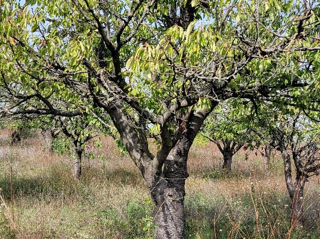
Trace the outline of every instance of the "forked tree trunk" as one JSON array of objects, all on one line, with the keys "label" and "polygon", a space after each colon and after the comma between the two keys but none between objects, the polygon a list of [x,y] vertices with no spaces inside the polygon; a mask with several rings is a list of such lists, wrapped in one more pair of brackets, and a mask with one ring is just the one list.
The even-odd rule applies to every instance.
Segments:
[{"label": "forked tree trunk", "polygon": [[122,109],[123,105],[117,104],[111,105],[107,110],[119,132],[121,138],[133,161],[140,170],[144,178],[148,185],[152,199],[156,207],[154,218],[156,228],[155,235],[156,239],[184,239],[185,216],[184,209],[185,181],[188,177],[187,168],[187,163],[188,153],[194,139],[205,119],[218,103],[213,101],[211,107],[200,109],[194,111],[192,106],[183,118],[176,136],[178,141],[173,141],[166,124],[164,124],[161,134],[162,142],[161,147],[155,157],[151,154],[148,148],[148,143],[146,135],[141,129],[142,127],[133,128],[129,122],[129,119]]},{"label": "forked tree trunk", "polygon": [[188,139],[186,138],[177,143],[177,145],[173,148],[172,148],[163,165],[163,175],[159,177],[151,191],[152,198],[156,205],[156,209],[154,217],[156,228],[155,239],[184,239],[185,216],[184,209],[185,181],[188,177],[187,168],[187,159],[189,150],[191,145]]},{"label": "forked tree trunk", "polygon": [[155,237],[157,239],[184,239],[185,215],[184,207],[185,187],[185,182],[188,176],[187,169],[187,161],[190,148],[197,133],[200,129],[202,123],[209,111],[199,111],[190,117],[190,121],[185,125],[185,129],[181,133],[180,138],[170,150],[165,159],[162,166],[162,175],[157,175],[150,188],[151,196],[156,205],[156,209],[154,217],[154,221],[156,226]]},{"label": "forked tree trunk", "polygon": [[231,172],[232,164],[233,152],[231,151],[225,151],[223,154],[223,167],[221,168],[228,170],[226,171]]},{"label": "forked tree trunk", "polygon": [[228,140],[222,140],[222,144],[220,144],[220,142],[215,141],[216,144],[219,150],[223,156],[223,163],[222,168],[226,170],[229,174],[231,171],[232,165],[232,161],[233,155],[234,155],[242,148],[244,144],[242,143],[232,141]]}]

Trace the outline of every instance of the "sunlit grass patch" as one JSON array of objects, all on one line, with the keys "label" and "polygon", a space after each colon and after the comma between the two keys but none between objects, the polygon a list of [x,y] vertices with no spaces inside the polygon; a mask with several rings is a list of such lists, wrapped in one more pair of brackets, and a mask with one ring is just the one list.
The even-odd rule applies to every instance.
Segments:
[{"label": "sunlit grass patch", "polygon": [[[80,180],[76,180],[72,177],[71,160],[66,156],[51,154],[43,149],[41,141],[32,139],[34,143],[28,143],[13,147],[3,146],[0,163],[0,186],[3,190],[2,195],[13,214],[16,231],[8,222],[8,215],[0,213],[0,234],[14,236],[19,239],[70,238],[84,239],[101,238],[153,238],[154,225],[152,221],[154,210],[146,184],[132,161],[118,150],[110,138],[102,138],[102,148],[90,148],[105,157],[84,158],[83,173]],[[286,238],[289,228],[290,206],[282,173],[281,162],[274,159],[273,166],[268,174],[263,171],[263,160],[251,155],[246,161],[241,154],[234,158],[234,167],[231,173],[221,171],[221,158],[212,146],[201,145],[192,149],[189,167],[190,176],[186,182],[186,238],[222,238]],[[313,178],[306,186],[305,227],[294,229],[291,238],[320,238],[319,202],[319,178]]]}]

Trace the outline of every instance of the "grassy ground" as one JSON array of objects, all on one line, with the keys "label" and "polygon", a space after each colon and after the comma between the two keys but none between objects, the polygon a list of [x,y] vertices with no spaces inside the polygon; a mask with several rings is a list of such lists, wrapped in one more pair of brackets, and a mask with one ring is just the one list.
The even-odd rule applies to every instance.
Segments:
[{"label": "grassy ground", "polygon": [[[111,139],[103,138],[101,148],[90,148],[103,158],[85,159],[83,175],[80,181],[72,179],[70,157],[50,153],[43,148],[41,137],[23,141],[20,145],[9,147],[6,140],[9,132],[1,131],[0,142],[0,187],[2,188],[0,214],[0,239],[15,238],[43,239],[48,238],[129,238],[152,238],[154,227],[152,221],[153,207],[145,183],[129,158],[121,154]],[[233,172],[230,176],[220,171],[221,157],[214,144],[196,144],[190,151],[189,174],[186,187],[187,238],[300,238],[320,238],[319,184],[320,178],[314,178],[307,183],[305,206],[304,225],[292,229],[289,224],[290,210],[289,202],[283,178],[281,162],[277,157],[273,160],[271,172],[264,171],[263,160],[252,151],[246,161],[243,151],[234,157]]]}]

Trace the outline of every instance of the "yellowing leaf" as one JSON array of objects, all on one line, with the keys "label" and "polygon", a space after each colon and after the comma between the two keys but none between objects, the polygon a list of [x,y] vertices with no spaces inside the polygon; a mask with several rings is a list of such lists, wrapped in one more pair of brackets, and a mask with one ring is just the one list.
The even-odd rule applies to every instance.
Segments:
[{"label": "yellowing leaf", "polygon": [[15,40],[11,37],[9,37],[9,40],[12,45],[16,45]]},{"label": "yellowing leaf", "polygon": [[198,0],[192,0],[191,5],[193,7],[197,7],[195,6],[199,5],[200,1]]},{"label": "yellowing leaf", "polygon": [[236,17],[236,23],[239,23],[241,20],[240,14],[239,13]]},{"label": "yellowing leaf", "polygon": [[188,38],[190,35],[190,34],[192,31],[196,23],[196,21],[194,21],[190,24],[189,25],[185,33],[185,38],[188,39]]}]

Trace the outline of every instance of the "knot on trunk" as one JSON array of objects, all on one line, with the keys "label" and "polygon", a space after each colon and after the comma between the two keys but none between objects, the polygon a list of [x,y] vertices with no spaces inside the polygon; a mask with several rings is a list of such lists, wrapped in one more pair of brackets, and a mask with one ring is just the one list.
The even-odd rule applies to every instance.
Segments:
[{"label": "knot on trunk", "polygon": [[165,164],[165,168],[164,173],[165,171],[165,178],[171,180],[186,180],[189,175],[187,172],[186,166],[186,162],[182,162],[170,160],[166,160]]},{"label": "knot on trunk", "polygon": [[163,197],[165,189],[166,188],[168,187],[168,182],[163,177],[159,177],[157,181],[153,182],[153,183],[150,189],[151,195],[152,198],[156,205],[159,205],[163,201]]},{"label": "knot on trunk", "polygon": [[182,192],[177,191],[175,188],[168,188],[164,189],[164,198],[166,202],[166,203],[170,203],[179,202],[184,199],[184,193]]}]

